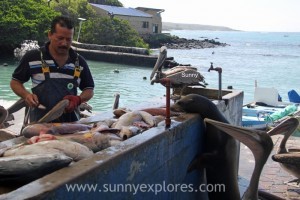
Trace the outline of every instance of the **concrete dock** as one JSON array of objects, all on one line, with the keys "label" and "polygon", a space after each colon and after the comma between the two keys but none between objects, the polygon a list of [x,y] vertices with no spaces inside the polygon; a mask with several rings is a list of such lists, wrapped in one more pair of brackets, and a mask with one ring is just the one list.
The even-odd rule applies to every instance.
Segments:
[{"label": "concrete dock", "polygon": [[[282,169],[279,163],[273,161],[271,157],[272,155],[276,154],[279,145],[283,137],[283,135],[271,136],[274,144],[274,148],[265,166],[261,175],[259,185],[259,189],[263,190],[285,199],[290,200],[300,200],[300,184],[298,187],[294,186],[287,185],[286,182],[287,182],[297,178],[293,176]],[[240,159],[239,176],[245,179],[250,180],[254,166],[255,161],[252,153],[249,148],[241,144]],[[295,137],[291,136],[287,143],[287,147],[291,147],[300,148],[300,137]]]}]

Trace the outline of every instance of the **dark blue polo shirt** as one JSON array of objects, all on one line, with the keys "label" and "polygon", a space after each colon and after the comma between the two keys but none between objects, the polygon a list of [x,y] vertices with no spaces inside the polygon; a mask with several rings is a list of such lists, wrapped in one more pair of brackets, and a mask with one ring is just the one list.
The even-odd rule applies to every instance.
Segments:
[{"label": "dark blue polo shirt", "polygon": [[[52,57],[49,52],[49,41],[45,46],[39,49],[32,50],[27,52],[22,58],[19,64],[15,70],[12,75],[12,79],[19,81],[22,83],[27,82],[31,77],[32,83],[32,87],[36,86],[45,80],[45,77],[42,71],[41,50],[43,54],[43,58],[49,67],[50,71],[50,78],[61,78],[74,79],[74,72],[75,64],[77,57],[77,53],[72,49],[69,50],[69,57],[66,63],[63,67],[59,67]],[[94,82],[89,68],[84,58],[79,55],[78,58],[81,71],[80,77],[77,79],[80,90],[90,89],[94,89]]]}]

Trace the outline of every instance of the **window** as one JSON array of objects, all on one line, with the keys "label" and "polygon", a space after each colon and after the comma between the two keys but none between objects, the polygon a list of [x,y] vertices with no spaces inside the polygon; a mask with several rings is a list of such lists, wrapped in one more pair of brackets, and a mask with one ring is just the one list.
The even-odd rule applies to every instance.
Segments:
[{"label": "window", "polygon": [[158,24],[153,24],[153,25],[152,29],[153,33],[158,33]]},{"label": "window", "polygon": [[144,21],[142,27],[143,28],[149,28],[149,22]]}]

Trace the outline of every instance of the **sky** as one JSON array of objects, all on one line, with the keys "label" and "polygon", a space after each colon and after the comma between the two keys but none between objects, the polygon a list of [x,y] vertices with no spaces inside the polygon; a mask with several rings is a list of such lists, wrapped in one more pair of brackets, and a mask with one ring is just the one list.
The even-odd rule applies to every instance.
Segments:
[{"label": "sky", "polygon": [[249,31],[274,32],[300,32],[300,0],[182,0],[184,1],[176,0],[118,0],[126,7],[143,7],[163,9],[166,10],[161,14],[163,22],[169,22],[208,25],[223,26],[238,30]]}]

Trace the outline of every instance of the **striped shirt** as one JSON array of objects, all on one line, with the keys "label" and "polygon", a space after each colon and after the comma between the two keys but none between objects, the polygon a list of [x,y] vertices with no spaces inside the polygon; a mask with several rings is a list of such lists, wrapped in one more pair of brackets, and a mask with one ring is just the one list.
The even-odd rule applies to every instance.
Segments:
[{"label": "striped shirt", "polygon": [[[42,67],[41,52],[42,51],[44,60],[49,67],[50,71],[50,78],[52,79],[59,78],[74,79],[74,74],[75,64],[77,57],[77,55],[73,49],[69,49],[69,57],[66,63],[63,67],[58,67],[58,66],[52,57],[49,52],[49,41],[45,46],[40,49],[37,49],[29,51],[23,56],[19,64],[15,70],[12,75],[12,79],[16,80],[22,83],[29,81],[31,77],[32,87],[35,87],[41,83],[45,80],[45,76],[42,71]],[[81,70],[80,77],[77,79],[80,90],[90,89],[94,89],[94,82],[89,68],[86,62],[83,57],[79,55],[78,58],[79,60],[80,72]]]}]

